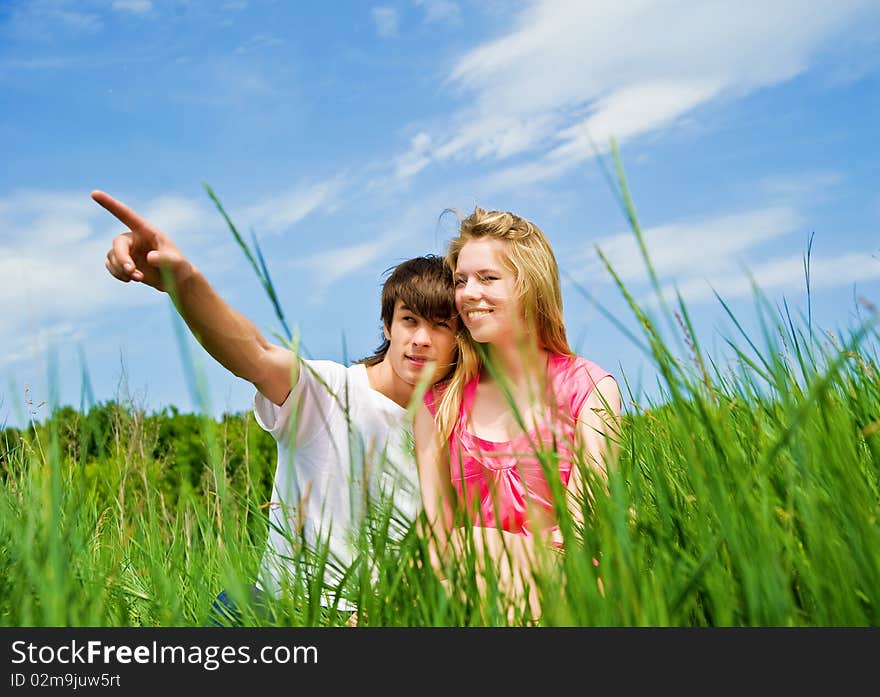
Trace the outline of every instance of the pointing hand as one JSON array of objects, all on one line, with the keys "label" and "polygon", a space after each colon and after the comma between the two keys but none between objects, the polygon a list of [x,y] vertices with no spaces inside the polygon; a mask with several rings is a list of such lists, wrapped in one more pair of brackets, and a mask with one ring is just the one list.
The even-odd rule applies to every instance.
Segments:
[{"label": "pointing hand", "polygon": [[126,226],[130,230],[114,238],[111,249],[107,254],[105,265],[111,275],[123,282],[135,281],[144,283],[162,291],[166,291],[162,270],[166,269],[177,284],[193,271],[193,267],[170,238],[155,226],[121,202],[104,192],[96,190],[92,192],[91,197]]}]

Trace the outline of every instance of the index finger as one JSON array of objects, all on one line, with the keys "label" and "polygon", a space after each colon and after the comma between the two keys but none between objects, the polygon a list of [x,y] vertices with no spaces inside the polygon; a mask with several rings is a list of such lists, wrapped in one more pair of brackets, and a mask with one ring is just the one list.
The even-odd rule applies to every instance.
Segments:
[{"label": "index finger", "polygon": [[91,198],[113,215],[130,229],[134,232],[141,230],[146,231],[154,231],[155,229],[150,222],[143,218],[127,206],[103,191],[96,190],[91,193]]}]

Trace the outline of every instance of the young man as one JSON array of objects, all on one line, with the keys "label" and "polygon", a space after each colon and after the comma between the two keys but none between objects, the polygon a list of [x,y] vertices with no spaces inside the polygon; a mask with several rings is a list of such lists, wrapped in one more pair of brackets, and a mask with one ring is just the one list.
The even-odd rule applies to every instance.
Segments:
[{"label": "young man", "polygon": [[[167,235],[119,201],[100,191],[93,191],[92,198],[131,230],[114,238],[105,266],[116,279],[139,282],[170,294],[181,317],[208,353],[234,374],[252,383],[257,389],[254,411],[258,422],[277,439],[278,461],[273,488],[268,544],[260,574],[260,586],[276,595],[281,591],[296,556],[292,546],[301,536],[309,546],[328,541],[332,564],[341,571],[353,563],[365,496],[374,492],[393,496],[394,506],[411,521],[420,509],[418,478],[406,408],[426,370],[428,385],[443,379],[455,364],[457,323],[451,275],[440,257],[420,257],[400,263],[386,281],[381,295],[384,342],[370,359],[347,367],[331,361],[302,359],[287,348],[270,343],[252,322],[228,305]],[[168,278],[174,288],[165,287]]]}]

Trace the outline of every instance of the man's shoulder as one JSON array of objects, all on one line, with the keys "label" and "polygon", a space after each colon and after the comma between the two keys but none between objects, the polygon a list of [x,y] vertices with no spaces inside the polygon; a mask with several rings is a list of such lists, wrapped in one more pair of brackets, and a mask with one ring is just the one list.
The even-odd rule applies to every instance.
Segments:
[{"label": "man's shoulder", "polygon": [[302,379],[306,381],[312,380],[338,386],[347,381],[357,382],[366,376],[363,365],[355,364],[347,366],[335,361],[327,359],[301,359],[300,371]]},{"label": "man's shoulder", "polygon": [[305,395],[318,390],[327,392],[350,404],[368,404],[373,408],[375,403],[380,406],[390,400],[382,393],[371,386],[365,364],[357,363],[346,366],[333,360],[303,360],[301,371],[300,383],[297,387],[299,393]]}]

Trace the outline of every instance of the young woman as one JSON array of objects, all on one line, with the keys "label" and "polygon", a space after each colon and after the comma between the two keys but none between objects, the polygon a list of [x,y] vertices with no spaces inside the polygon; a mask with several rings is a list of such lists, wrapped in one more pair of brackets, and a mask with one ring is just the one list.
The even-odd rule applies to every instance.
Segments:
[{"label": "young woman", "polygon": [[429,389],[415,419],[415,438],[423,503],[434,541],[433,560],[441,574],[448,554],[461,553],[467,527],[479,528],[472,541],[482,559],[487,551],[503,581],[506,577],[514,591],[530,584],[532,613],[539,611],[530,576],[538,545],[561,548],[562,541],[554,511],[553,488],[567,492],[567,506],[576,522],[583,523],[583,497],[592,495],[581,471],[596,473],[585,478],[602,482],[615,459],[622,399],[615,379],[598,365],[573,354],[566,340],[558,268],[550,245],[538,226],[512,213],[477,209],[460,224],[459,235],[450,242],[446,260],[454,274],[455,301],[463,326],[459,339],[459,362],[451,378],[444,386]]}]

